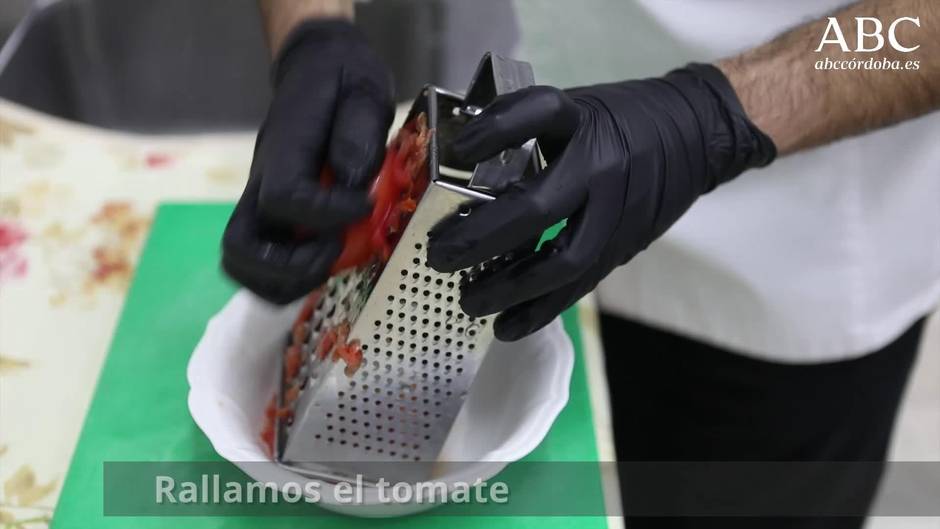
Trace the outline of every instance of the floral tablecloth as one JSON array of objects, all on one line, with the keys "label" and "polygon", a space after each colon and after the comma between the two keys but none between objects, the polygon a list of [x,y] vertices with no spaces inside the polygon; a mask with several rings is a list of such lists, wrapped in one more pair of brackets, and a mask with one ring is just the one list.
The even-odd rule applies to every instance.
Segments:
[{"label": "floral tablecloth", "polygon": [[0,527],[43,528],[50,517],[143,242],[157,203],[165,201],[235,200],[240,193],[248,171],[254,138],[252,133],[218,134],[177,137],[135,135],[111,132],[58,120],[0,99]]}]

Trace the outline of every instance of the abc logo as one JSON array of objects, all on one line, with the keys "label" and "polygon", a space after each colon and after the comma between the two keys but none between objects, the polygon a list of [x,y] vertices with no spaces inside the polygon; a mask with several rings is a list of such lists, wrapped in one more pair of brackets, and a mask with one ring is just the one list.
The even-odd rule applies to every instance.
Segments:
[{"label": "abc logo", "polygon": [[[856,17],[855,52],[875,52],[884,48],[886,41],[884,33],[884,25],[881,20],[871,17]],[[815,52],[821,52],[826,45],[838,45],[843,52],[849,52],[853,50],[848,43],[838,21],[835,17],[829,17],[826,30]],[[895,50],[906,53],[912,52],[918,49],[920,45],[907,47],[898,41],[897,34],[898,27],[902,24],[913,24],[920,29],[921,25],[919,17],[902,17],[893,21],[887,29],[887,43]]]}]

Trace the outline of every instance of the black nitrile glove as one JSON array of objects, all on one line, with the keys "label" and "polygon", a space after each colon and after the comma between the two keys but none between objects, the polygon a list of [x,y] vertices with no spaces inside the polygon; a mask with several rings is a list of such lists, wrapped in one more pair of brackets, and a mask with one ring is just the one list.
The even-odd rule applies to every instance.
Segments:
[{"label": "black nitrile glove", "polygon": [[[394,114],[391,73],[352,24],[341,20],[319,20],[304,23],[290,33],[274,66],[274,96],[257,139],[248,183],[226,229],[222,246],[222,265],[227,274],[258,295],[273,303],[287,303],[304,295],[324,282],[341,250],[343,228],[371,211],[367,187],[381,166],[387,134]],[[320,185],[321,168],[331,166],[335,180],[328,185]]]},{"label": "black nitrile glove", "polygon": [[474,118],[452,145],[456,155],[471,163],[481,161],[533,137],[538,139],[549,164],[539,176],[518,183],[495,200],[475,207],[468,216],[449,216],[431,231],[428,265],[444,273],[468,267],[516,249],[566,217],[567,224],[558,237],[537,251],[477,278],[462,287],[461,306],[472,317],[501,312],[494,323],[497,338],[512,341],[534,332],[590,291],[617,266],[622,265],[664,233],[699,197],[749,168],[768,165],[777,154],[773,141],[748,120],[731,85],[717,67],[695,64],[658,78],[599,85],[563,91],[549,87],[534,87],[501,96]]}]

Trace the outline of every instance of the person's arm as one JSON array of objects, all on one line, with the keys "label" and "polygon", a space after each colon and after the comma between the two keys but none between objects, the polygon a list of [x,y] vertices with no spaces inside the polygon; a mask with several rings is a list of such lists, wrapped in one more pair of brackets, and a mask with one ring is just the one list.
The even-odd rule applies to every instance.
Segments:
[{"label": "person's arm", "polygon": [[[780,36],[769,43],[716,64],[728,78],[752,121],[773,139],[781,155],[820,145],[906,120],[940,108],[940,2],[933,0],[865,0],[854,4],[834,14],[846,43],[852,51],[846,52],[836,43],[825,44],[818,53],[824,34],[830,40],[837,40],[837,33],[827,17],[801,26]],[[883,48],[875,52],[856,53],[858,17],[876,18],[863,23],[865,33],[874,33],[878,22],[882,27]],[[854,66],[840,62],[855,59],[858,65],[870,59],[896,61],[900,69],[815,69],[816,62],[827,58],[844,66]],[[900,51],[891,45],[888,32],[892,24],[903,17],[918,19],[897,22],[894,32],[896,43],[905,48],[918,48],[909,52]],[[877,45],[878,37],[868,37],[864,43],[869,48]]]},{"label": "person's arm", "polygon": [[263,22],[267,43],[272,56],[276,56],[288,34],[301,22],[312,19],[343,19],[352,20],[354,13],[353,0],[258,0]]}]

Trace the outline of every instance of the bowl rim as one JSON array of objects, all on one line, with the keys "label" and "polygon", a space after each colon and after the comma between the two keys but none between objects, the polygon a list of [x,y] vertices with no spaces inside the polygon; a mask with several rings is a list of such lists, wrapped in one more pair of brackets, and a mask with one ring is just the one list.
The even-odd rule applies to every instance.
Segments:
[{"label": "bowl rim", "polygon": [[[241,444],[233,443],[233,439],[219,431],[218,417],[210,412],[215,408],[201,404],[220,400],[232,402],[227,394],[198,376],[198,366],[212,356],[217,349],[230,347],[238,335],[222,332],[223,322],[235,317],[244,319],[254,311],[271,310],[271,306],[242,288],[232,296],[221,309],[208,320],[203,334],[195,347],[187,364],[187,380],[189,387],[187,406],[194,422],[204,434],[217,454],[228,461],[237,465],[242,462],[274,462],[267,458],[260,460]],[[523,458],[533,451],[547,435],[557,417],[568,402],[570,394],[570,382],[574,365],[574,346],[558,317],[553,322],[538,332],[544,334],[543,339],[550,341],[555,359],[550,365],[550,375],[542,386],[545,394],[532,409],[527,418],[528,424],[526,428],[511,436],[500,446],[488,452],[477,461],[482,469],[487,464],[498,473],[507,465]],[[307,480],[311,479],[278,466],[286,475],[291,475]],[[244,415],[244,409],[233,403],[233,407]],[[292,304],[276,310],[289,311]]]}]

